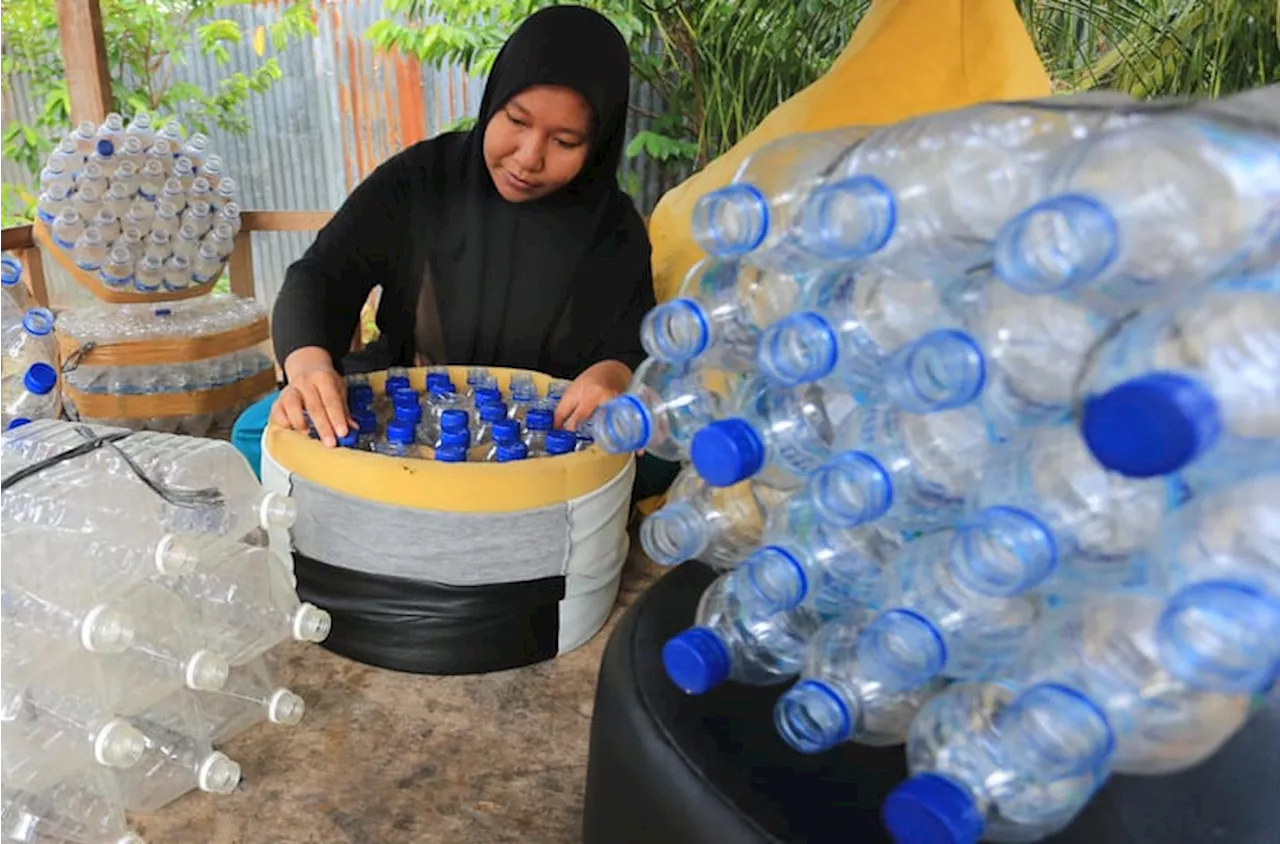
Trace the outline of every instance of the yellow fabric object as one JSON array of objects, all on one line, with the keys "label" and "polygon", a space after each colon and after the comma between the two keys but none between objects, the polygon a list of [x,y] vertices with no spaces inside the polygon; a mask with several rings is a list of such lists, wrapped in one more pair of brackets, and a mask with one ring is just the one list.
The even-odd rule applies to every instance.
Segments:
[{"label": "yellow fabric object", "polygon": [[[597,448],[549,459],[526,460],[507,463],[441,463],[427,459],[403,459],[346,449],[331,449],[301,433],[270,424],[264,437],[264,448],[281,469],[339,493],[404,508],[460,513],[513,512],[538,508],[572,500],[602,487],[621,472],[632,455],[610,455]],[[503,390],[508,389],[510,376],[519,370],[489,368]],[[417,391],[425,390],[425,368],[409,369],[411,382]],[[450,374],[455,383],[465,383],[466,367],[450,367]],[[385,372],[369,375],[375,392],[381,392],[386,376]],[[530,372],[540,390],[545,391],[550,376]]]},{"label": "yellow fabric object", "polygon": [[1050,82],[1012,0],[875,0],[844,50],[824,76],[777,107],[758,127],[726,153],[662,197],[649,220],[656,296],[660,302],[672,298],[685,274],[704,254],[689,235],[693,206],[704,193],[728,183],[745,157],[765,144],[787,135],[855,125],[880,126],[927,113],[957,108],[985,101],[1042,97],[1050,94]]}]

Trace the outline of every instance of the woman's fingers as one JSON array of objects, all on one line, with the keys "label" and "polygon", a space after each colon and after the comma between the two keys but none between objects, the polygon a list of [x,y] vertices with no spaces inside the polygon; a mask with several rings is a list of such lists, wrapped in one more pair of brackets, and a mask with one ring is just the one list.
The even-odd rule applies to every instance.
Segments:
[{"label": "woman's fingers", "polygon": [[302,397],[297,387],[290,385],[285,387],[276,403],[275,407],[284,415],[284,424],[296,431],[307,432],[307,426]]},{"label": "woman's fingers", "polygon": [[318,381],[317,387],[322,405],[330,423],[337,436],[345,436],[349,429],[349,423],[346,404],[345,383],[335,372],[333,377],[321,377]]},{"label": "woman's fingers", "polygon": [[336,436],[318,385],[313,382],[301,387],[306,408],[312,426],[315,430],[318,437],[323,444],[330,447],[336,446]]},{"label": "woman's fingers", "polygon": [[571,390],[561,397],[554,411],[554,427],[570,430],[576,430],[576,425],[572,420],[579,403],[578,393]]}]

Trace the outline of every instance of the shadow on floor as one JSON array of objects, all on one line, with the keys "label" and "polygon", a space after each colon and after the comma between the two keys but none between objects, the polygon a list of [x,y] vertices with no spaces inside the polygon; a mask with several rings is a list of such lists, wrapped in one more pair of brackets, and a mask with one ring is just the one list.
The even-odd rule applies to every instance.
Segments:
[{"label": "shadow on floor", "polygon": [[226,798],[192,792],[156,814],[134,817],[135,828],[151,844],[345,844],[452,844],[456,842],[550,844],[579,841],[590,720],[599,660],[617,618],[664,570],[644,557],[634,536],[617,607],[603,630],[588,644],[549,663],[482,676],[426,677],[367,667],[315,647],[290,643],[276,650],[278,680],[305,698],[308,714],[294,729],[262,724],[222,748],[243,766],[241,789]]}]

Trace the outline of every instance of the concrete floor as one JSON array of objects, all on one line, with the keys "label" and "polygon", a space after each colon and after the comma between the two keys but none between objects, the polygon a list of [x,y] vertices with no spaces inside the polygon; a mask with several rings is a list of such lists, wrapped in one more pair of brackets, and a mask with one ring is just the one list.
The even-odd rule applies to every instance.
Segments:
[{"label": "concrete floor", "polygon": [[455,842],[545,844],[579,841],[589,730],[598,665],[608,636],[620,614],[663,570],[641,554],[634,538],[617,607],[603,630],[584,647],[545,664],[482,676],[426,677],[372,668],[332,654],[319,647],[291,643],[278,649],[278,682],[294,689],[307,701],[307,715],[297,727],[258,726],[222,748],[242,765],[243,780],[237,793],[224,797],[192,792],[156,814],[134,817],[134,827],[151,844],[344,844],[451,844]]}]

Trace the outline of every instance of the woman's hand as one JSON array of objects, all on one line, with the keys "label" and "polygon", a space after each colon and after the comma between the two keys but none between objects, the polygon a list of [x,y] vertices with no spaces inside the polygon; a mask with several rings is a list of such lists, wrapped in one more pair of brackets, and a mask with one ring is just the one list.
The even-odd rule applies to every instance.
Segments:
[{"label": "woman's hand", "polygon": [[593,365],[579,375],[565,392],[555,410],[555,427],[576,431],[580,424],[590,418],[599,406],[623,393],[629,385],[632,375],[630,369],[619,361],[609,360]]},{"label": "woman's hand", "polygon": [[283,364],[288,381],[272,409],[272,422],[302,432],[308,432],[307,414],[322,443],[331,448],[337,445],[337,437],[345,436],[353,424],[347,412],[345,380],[336,370],[327,351],[318,347],[303,347],[292,352]]}]

